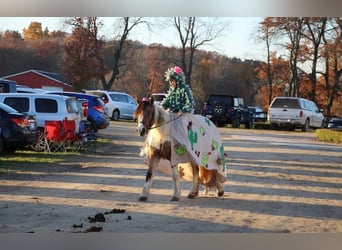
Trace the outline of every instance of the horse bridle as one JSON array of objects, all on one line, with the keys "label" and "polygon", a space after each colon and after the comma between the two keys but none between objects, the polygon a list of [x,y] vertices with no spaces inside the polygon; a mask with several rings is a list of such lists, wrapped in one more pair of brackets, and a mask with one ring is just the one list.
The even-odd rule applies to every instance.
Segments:
[{"label": "horse bridle", "polygon": [[138,123],[140,123],[149,130],[155,129],[163,126],[174,121],[182,116],[183,115],[179,115],[176,117],[167,121],[156,126],[153,126],[153,125],[155,121],[154,122],[155,118],[154,120],[155,112],[153,108],[152,117],[151,115],[152,119],[147,123],[149,123],[148,126],[142,121],[143,119]]}]

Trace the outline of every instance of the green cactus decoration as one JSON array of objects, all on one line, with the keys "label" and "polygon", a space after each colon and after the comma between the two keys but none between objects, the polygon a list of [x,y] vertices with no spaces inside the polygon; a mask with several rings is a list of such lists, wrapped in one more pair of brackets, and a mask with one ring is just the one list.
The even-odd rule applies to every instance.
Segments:
[{"label": "green cactus decoration", "polygon": [[207,167],[209,159],[209,154],[207,153],[203,153],[203,155],[201,159],[201,161],[202,165]]},{"label": "green cactus decoration", "polygon": [[197,131],[196,133],[193,129],[192,131],[192,122],[190,121],[187,128],[188,128],[188,138],[191,144],[191,149],[194,150],[194,144],[197,143]]},{"label": "green cactus decoration", "polygon": [[178,155],[185,155],[186,153],[186,146],[182,144],[179,144],[175,145],[175,153]]}]

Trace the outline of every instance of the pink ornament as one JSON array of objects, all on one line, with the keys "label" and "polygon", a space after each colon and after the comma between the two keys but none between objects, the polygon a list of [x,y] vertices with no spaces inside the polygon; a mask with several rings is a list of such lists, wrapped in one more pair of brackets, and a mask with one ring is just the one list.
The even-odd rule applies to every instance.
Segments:
[{"label": "pink ornament", "polygon": [[174,67],[174,72],[178,74],[182,73],[183,71],[181,67],[177,66]]}]

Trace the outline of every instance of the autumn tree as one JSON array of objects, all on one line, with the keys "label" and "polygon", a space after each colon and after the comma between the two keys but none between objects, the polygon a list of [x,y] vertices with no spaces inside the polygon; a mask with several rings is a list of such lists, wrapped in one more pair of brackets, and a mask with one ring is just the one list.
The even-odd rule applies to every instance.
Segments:
[{"label": "autumn tree", "polygon": [[28,28],[26,29],[25,27],[23,30],[24,39],[27,40],[38,40],[43,38],[44,34],[42,28],[42,24],[39,22],[31,22]]},{"label": "autumn tree", "polygon": [[[255,71],[259,80],[261,84],[258,94],[258,101],[263,108],[267,108],[270,104],[269,99],[270,88],[272,88],[272,93],[271,100],[276,96],[288,96],[290,89],[289,81],[290,75],[289,62],[281,57],[277,57],[275,52],[272,52],[270,56],[270,68],[266,62],[262,62],[258,67],[256,67]],[[268,74],[270,74],[272,79],[272,83],[270,87],[269,82],[269,78]]]},{"label": "autumn tree", "polygon": [[322,45],[323,36],[326,31],[327,18],[325,17],[313,18],[315,17],[304,17],[303,38],[307,41],[302,46],[302,50],[305,49],[305,55],[303,55],[305,62],[310,61],[311,63],[311,72],[309,76],[311,85],[312,85],[310,93],[310,99],[315,101],[316,97],[317,74],[317,70],[320,54],[320,48]]},{"label": "autumn tree", "polygon": [[[265,76],[268,86],[268,104],[269,106],[273,98],[273,87],[272,89],[273,83],[272,67],[271,60],[272,53],[271,51],[272,39],[274,38],[275,34],[273,22],[273,18],[271,17],[267,17],[260,23],[259,32],[259,38],[265,43],[266,47],[266,61],[267,62],[262,65],[262,69],[265,74]],[[273,56],[274,58],[274,53]]]},{"label": "autumn tree", "polygon": [[337,18],[328,18],[329,25],[329,29],[324,33],[323,38],[324,46],[322,52],[321,52],[325,62],[325,73],[322,73],[324,81],[324,87],[322,91],[323,93],[324,99],[323,103],[325,104],[327,114],[338,113],[342,116],[342,106],[333,108],[335,103],[341,103],[342,99],[342,46],[342,18],[335,17]]},{"label": "autumn tree", "polygon": [[81,90],[82,88],[86,88],[92,79],[101,76],[103,72],[101,70],[101,60],[102,58],[100,54],[103,42],[98,36],[98,29],[102,26],[102,22],[98,21],[97,17],[78,17],[68,20],[68,23],[74,27],[72,33],[65,45],[65,50],[66,54],[64,60],[64,70],[65,74],[72,82],[73,87],[77,90]]}]

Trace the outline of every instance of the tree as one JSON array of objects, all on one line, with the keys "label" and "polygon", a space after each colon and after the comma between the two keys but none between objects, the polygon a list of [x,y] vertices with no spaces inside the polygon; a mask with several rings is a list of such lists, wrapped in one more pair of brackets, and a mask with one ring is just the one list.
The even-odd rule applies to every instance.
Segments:
[{"label": "tree", "polygon": [[102,75],[101,66],[101,62],[102,58],[100,52],[104,42],[98,38],[98,30],[102,23],[98,21],[97,17],[85,17],[87,18],[76,17],[67,22],[74,27],[71,35],[65,45],[65,50],[66,54],[64,60],[64,70],[65,74],[72,82],[73,87],[77,90],[87,87],[91,80]]},{"label": "tree", "polygon": [[324,34],[326,30],[327,19],[326,17],[318,18],[306,17],[308,18],[304,18],[305,27],[303,31],[303,37],[307,39],[310,43],[305,46],[307,50],[305,59],[309,56],[311,57],[311,71],[310,78],[312,86],[310,95],[310,99],[314,101],[316,97],[317,69],[318,60],[320,55],[319,53],[319,49],[322,44],[322,39]]},{"label": "tree", "polygon": [[194,58],[195,53],[198,48],[202,46],[208,44],[220,36],[227,25],[223,23],[218,22],[217,19],[204,19],[193,17],[173,17],[173,24],[177,31],[180,39],[181,45],[181,53],[180,64],[183,69],[185,76],[186,83],[191,86],[191,77],[193,68]]},{"label": "tree", "polygon": [[[113,50],[111,68],[109,69],[106,68],[102,60],[100,60],[101,66],[101,71],[102,73],[100,77],[103,89],[110,90],[113,86],[115,80],[118,79],[120,72],[120,68],[125,65],[120,65],[120,61],[124,45],[131,31],[137,26],[144,23],[147,24],[141,17],[136,18],[128,17],[124,17],[119,19],[114,28],[117,29],[118,35],[114,38],[115,41]],[[109,79],[107,82],[105,74],[110,71]]]},{"label": "tree", "polygon": [[44,34],[43,35],[42,24],[38,22],[31,22],[28,28],[26,29],[25,27],[23,30],[24,39],[27,40],[37,40],[42,39]]},{"label": "tree", "polygon": [[273,98],[273,87],[272,89],[273,81],[273,77],[271,71],[272,71],[271,56],[271,44],[272,39],[275,34],[273,23],[273,18],[271,17],[266,17],[260,24],[259,33],[261,33],[260,39],[265,42],[266,46],[266,55],[267,59],[266,60],[266,64],[263,65],[263,69],[266,75],[266,79],[267,79],[269,93],[268,94],[268,105],[270,105]]},{"label": "tree", "polygon": [[335,111],[336,115],[339,111],[342,115],[342,107],[337,107],[333,111],[334,104],[336,100],[339,104],[342,100],[341,96],[342,90],[342,18],[329,18],[329,25],[331,28],[324,33],[323,38],[324,44],[324,48],[322,51],[323,58],[325,59],[325,73],[322,73],[325,82],[324,87],[324,101],[326,109],[326,113],[329,115]]}]

